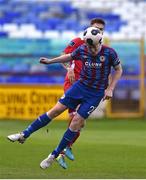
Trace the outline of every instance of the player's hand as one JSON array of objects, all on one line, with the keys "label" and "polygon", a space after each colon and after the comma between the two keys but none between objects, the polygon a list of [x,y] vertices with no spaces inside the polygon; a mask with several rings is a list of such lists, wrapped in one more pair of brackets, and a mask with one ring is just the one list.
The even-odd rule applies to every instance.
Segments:
[{"label": "player's hand", "polygon": [[108,100],[112,98],[113,96],[113,89],[107,88],[105,91],[103,99],[103,101],[106,100]]},{"label": "player's hand", "polygon": [[41,57],[39,60],[40,63],[44,64],[48,64],[48,59],[44,57]]},{"label": "player's hand", "polygon": [[74,69],[70,68],[68,68],[67,71],[68,71],[67,74],[71,84],[73,84],[75,82],[75,78]]}]

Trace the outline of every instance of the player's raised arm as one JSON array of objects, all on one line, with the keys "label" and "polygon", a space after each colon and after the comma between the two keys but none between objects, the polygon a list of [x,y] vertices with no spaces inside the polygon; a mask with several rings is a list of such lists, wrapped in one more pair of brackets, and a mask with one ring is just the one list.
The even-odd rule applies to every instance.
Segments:
[{"label": "player's raised arm", "polygon": [[68,61],[72,60],[72,58],[71,54],[64,54],[66,55],[62,55],[52,59],[44,58],[46,57],[41,57],[39,60],[40,63],[45,64],[50,64],[59,63],[70,62]]}]

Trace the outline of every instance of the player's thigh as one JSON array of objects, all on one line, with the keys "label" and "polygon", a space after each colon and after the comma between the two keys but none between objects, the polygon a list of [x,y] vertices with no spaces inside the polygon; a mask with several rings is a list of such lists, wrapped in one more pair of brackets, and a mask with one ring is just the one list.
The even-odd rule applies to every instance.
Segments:
[{"label": "player's thigh", "polygon": [[103,97],[104,96],[98,96],[100,97],[96,97],[90,98],[90,100],[89,101],[85,101],[82,103],[77,111],[78,115],[79,113],[80,115],[81,116],[85,119],[87,119],[92,112],[97,108],[100,102]]},{"label": "player's thigh", "polygon": [[55,106],[47,112],[47,114],[50,118],[54,118],[61,114],[63,112],[67,109],[67,107],[59,102],[57,102]]},{"label": "player's thigh", "polygon": [[65,93],[59,100],[60,103],[65,105],[66,106],[71,109],[76,109],[76,107],[80,104],[83,97],[82,89],[81,88],[78,84],[79,83],[74,83],[74,85],[70,86],[72,87],[68,89]]},{"label": "player's thigh", "polygon": [[66,96],[64,97],[60,99],[59,98],[59,102],[67,107],[67,108],[72,109],[77,109],[75,108],[79,105],[77,104],[80,104],[80,99],[73,98],[71,97]]}]

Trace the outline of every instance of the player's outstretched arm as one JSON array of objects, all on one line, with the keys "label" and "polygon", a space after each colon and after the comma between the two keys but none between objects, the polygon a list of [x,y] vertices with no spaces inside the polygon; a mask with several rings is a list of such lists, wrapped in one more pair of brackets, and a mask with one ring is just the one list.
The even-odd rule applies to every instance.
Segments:
[{"label": "player's outstretched arm", "polygon": [[[70,69],[70,63],[68,62],[64,62],[66,63],[62,63],[62,66],[67,70],[69,67]],[[69,53],[64,53],[64,52],[60,55],[64,55]]]},{"label": "player's outstretched arm", "polygon": [[41,57],[39,60],[40,63],[45,64],[61,63],[68,62],[71,60],[72,60],[71,54],[64,54],[66,55],[62,55],[52,59],[44,58],[46,57]]}]

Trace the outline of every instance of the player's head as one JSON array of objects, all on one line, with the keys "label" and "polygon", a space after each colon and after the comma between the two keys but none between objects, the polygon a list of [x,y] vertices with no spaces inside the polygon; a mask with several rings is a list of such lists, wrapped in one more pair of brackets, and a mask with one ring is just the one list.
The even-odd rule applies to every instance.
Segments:
[{"label": "player's head", "polygon": [[106,24],[104,20],[100,18],[93,18],[92,20],[91,18],[90,25],[90,26],[95,27],[99,29],[101,34],[103,34],[104,30]]},{"label": "player's head", "polygon": [[88,48],[93,55],[96,55],[98,52],[101,46],[102,40],[102,34],[101,34],[99,29],[95,27],[90,27],[88,28],[84,31],[83,38]]}]

